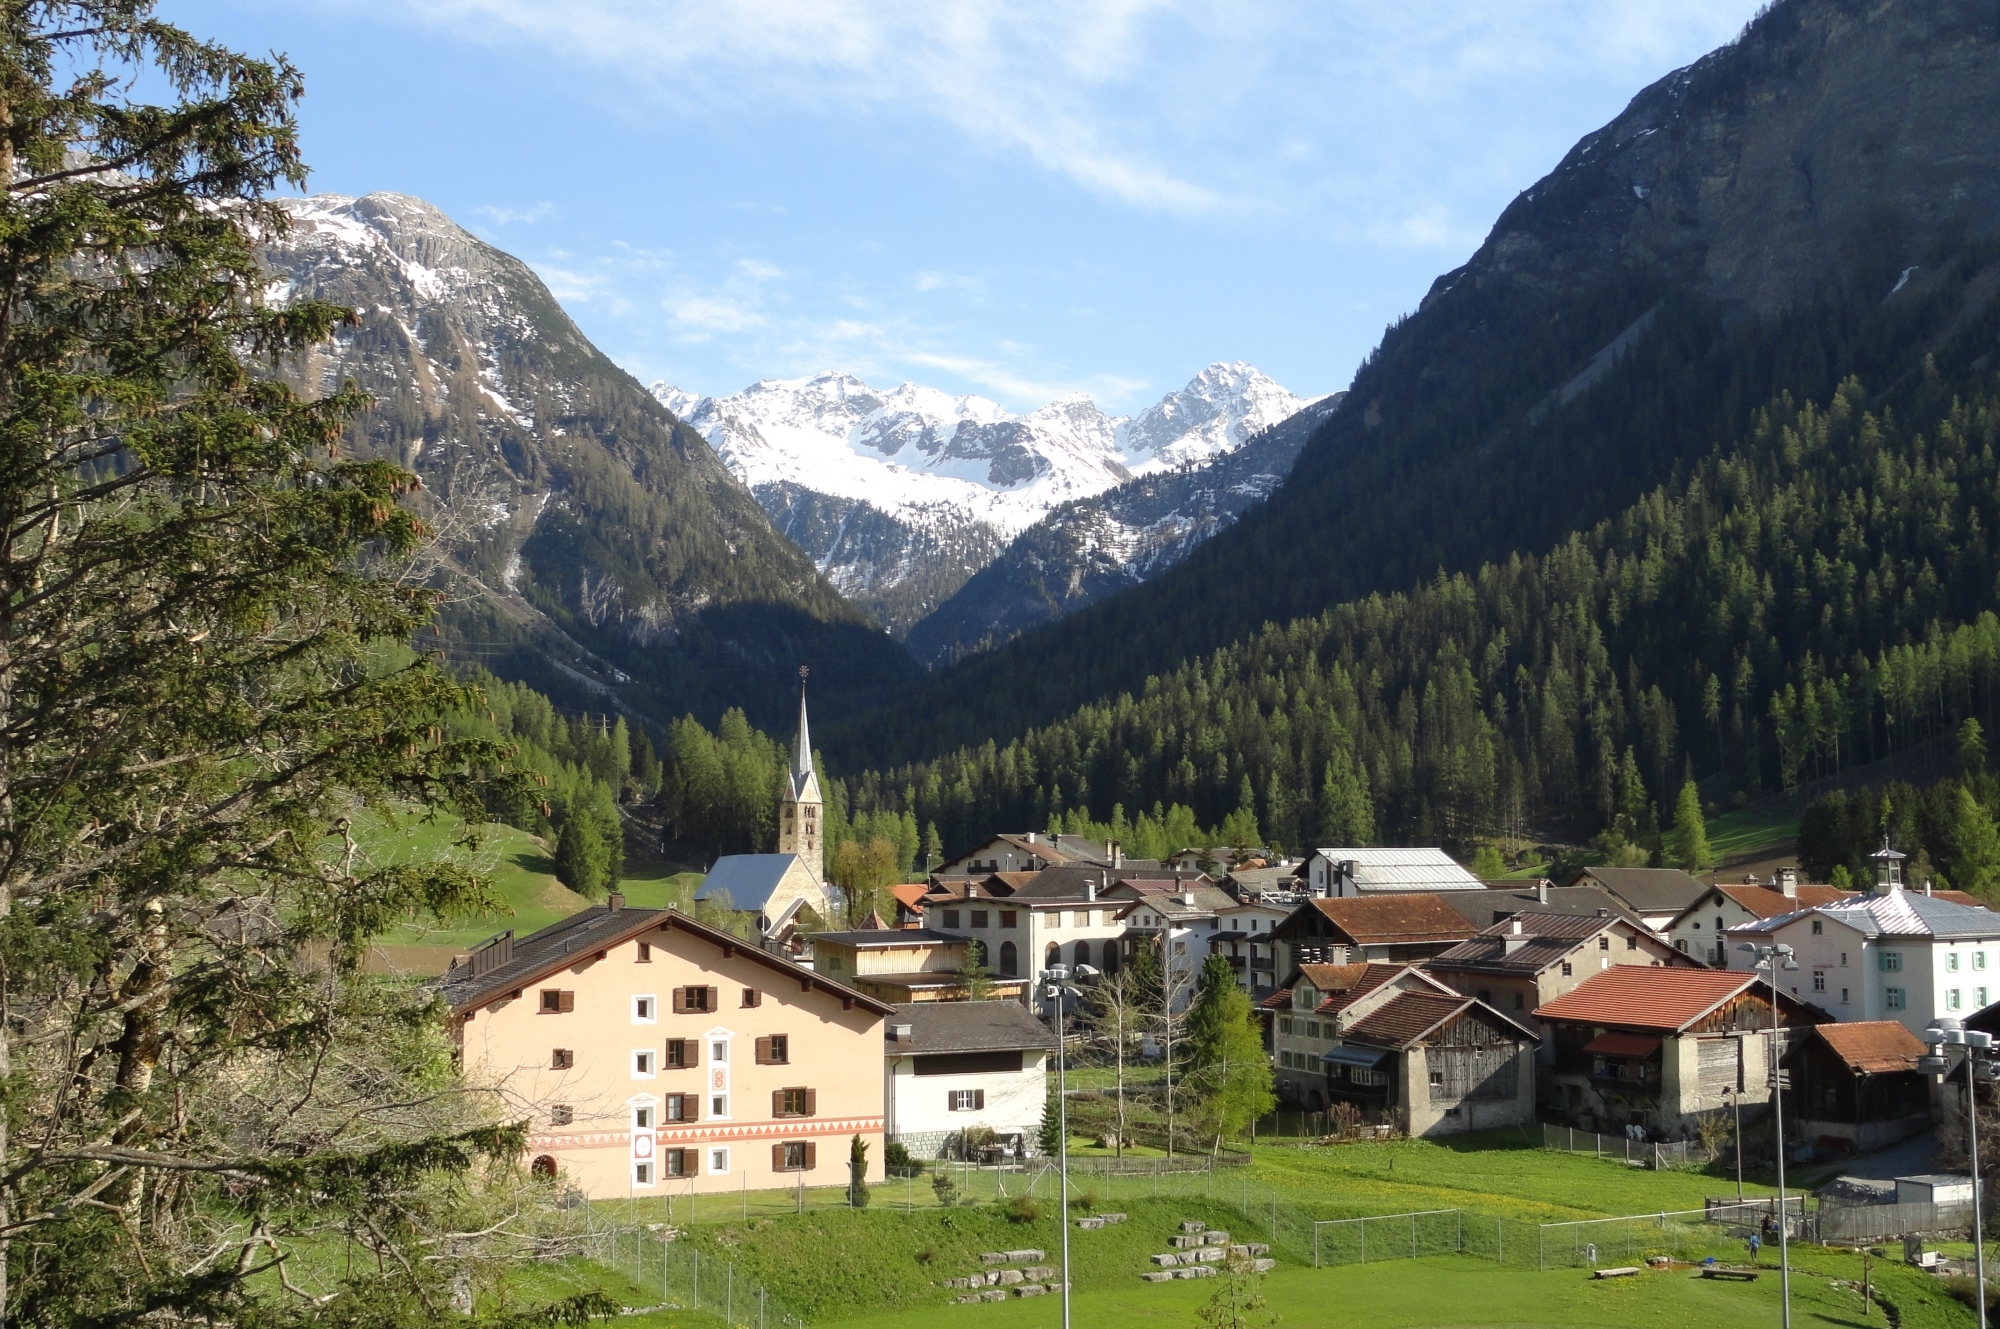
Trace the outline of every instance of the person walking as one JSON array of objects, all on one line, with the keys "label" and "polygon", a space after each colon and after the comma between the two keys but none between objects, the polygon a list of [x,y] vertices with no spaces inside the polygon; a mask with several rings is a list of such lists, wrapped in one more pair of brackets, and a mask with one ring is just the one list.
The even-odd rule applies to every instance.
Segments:
[{"label": "person walking", "polygon": [[1750,1262],[1754,1265],[1759,1263],[1759,1258],[1762,1241],[1759,1233],[1754,1232],[1748,1237],[1747,1244]]}]

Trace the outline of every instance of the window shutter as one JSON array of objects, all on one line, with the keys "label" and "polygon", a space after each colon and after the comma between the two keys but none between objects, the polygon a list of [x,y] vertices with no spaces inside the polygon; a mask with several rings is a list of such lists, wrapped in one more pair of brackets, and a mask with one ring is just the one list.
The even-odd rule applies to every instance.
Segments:
[{"label": "window shutter", "polygon": [[706,991],[706,1001],[704,1009],[711,1012],[719,1010],[719,989],[710,986]]},{"label": "window shutter", "polygon": [[805,1170],[813,1170],[816,1164],[816,1143],[808,1140],[805,1144],[805,1159],[804,1166]]},{"label": "window shutter", "polygon": [[785,1093],[784,1089],[772,1090],[772,1105],[771,1112],[774,1117],[786,1116],[784,1099]]},{"label": "window shutter", "polygon": [[810,1117],[816,1115],[816,1090],[808,1088],[805,1093],[804,1115]]},{"label": "window shutter", "polygon": [[771,1151],[771,1165],[773,1172],[787,1171],[785,1157],[786,1147],[783,1143],[772,1144]]},{"label": "window shutter", "polygon": [[771,1064],[772,1058],[772,1041],[770,1037],[766,1036],[755,1039],[755,1060],[757,1064]]},{"label": "window shutter", "polygon": [[984,1089],[978,1089],[973,1091],[973,1106],[975,1110],[984,1110]]},{"label": "window shutter", "polygon": [[687,1013],[686,996],[687,989],[678,987],[672,990],[671,999],[673,1012],[678,1014]]},{"label": "window shutter", "polygon": [[685,1120],[692,1122],[700,1119],[700,1096],[696,1094],[683,1095],[685,1111]]},{"label": "window shutter", "polygon": [[575,995],[574,991],[565,990],[560,993],[560,1004],[559,1008],[562,1013],[569,1013],[574,1011]]}]

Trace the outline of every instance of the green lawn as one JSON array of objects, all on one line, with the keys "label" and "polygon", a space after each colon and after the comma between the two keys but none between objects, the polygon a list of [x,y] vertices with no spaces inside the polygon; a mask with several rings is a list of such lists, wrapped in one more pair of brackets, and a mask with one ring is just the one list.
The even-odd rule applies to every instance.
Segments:
[{"label": "green lawn", "polygon": [[1719,816],[1707,822],[1706,827],[1711,849],[1721,862],[1748,862],[1777,851],[1797,839],[1799,813],[1794,809],[1744,809]]},{"label": "green lawn", "polygon": [[[1751,1284],[1701,1280],[1688,1271],[1647,1272],[1630,1278],[1595,1280],[1579,1269],[1543,1272],[1498,1268],[1455,1256],[1321,1270],[1282,1267],[1264,1280],[1266,1304],[1286,1326],[1364,1325],[1374,1329],[1470,1329],[1475,1326],[1601,1326],[1605,1329],[1718,1329],[1730,1326],[1776,1326],[1780,1317],[1780,1286],[1775,1267]],[[1095,1329],[1153,1329],[1161,1323],[1191,1324],[1216,1285],[1207,1279],[1148,1285],[1134,1278],[1127,1287],[1078,1291],[1071,1300],[1074,1322]],[[1793,1324],[1800,1329],[1862,1329],[1863,1325],[1888,1326],[1880,1306],[1864,1320],[1859,1293],[1835,1284],[1860,1278],[1856,1257],[1817,1251],[1796,1261],[1792,1287]],[[1052,1325],[1058,1313],[1053,1297],[872,1315],[844,1322],[876,1329],[1020,1329]],[[1883,1291],[1895,1301],[1903,1329],[1956,1329],[1973,1324],[1973,1316],[1927,1280],[1877,1260]]]}]

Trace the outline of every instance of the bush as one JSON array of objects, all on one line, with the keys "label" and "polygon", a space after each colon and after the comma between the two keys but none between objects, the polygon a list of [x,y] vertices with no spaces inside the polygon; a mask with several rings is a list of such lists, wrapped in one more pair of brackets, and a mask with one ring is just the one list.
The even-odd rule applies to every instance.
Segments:
[{"label": "bush", "polygon": [[958,1196],[958,1188],[952,1177],[943,1171],[933,1175],[932,1187],[939,1204],[945,1207],[949,1207],[956,1203]]},{"label": "bush", "polygon": [[1009,1221],[1018,1224],[1029,1224],[1039,1221],[1042,1215],[1041,1205],[1032,1195],[1023,1194],[996,1202],[1000,1210]]},{"label": "bush", "polygon": [[1080,1210],[1087,1214],[1093,1210],[1098,1199],[1093,1191],[1083,1190],[1073,1192],[1069,1197],[1068,1203],[1071,1209]]},{"label": "bush", "polygon": [[903,1143],[892,1141],[885,1145],[884,1159],[885,1173],[891,1177],[913,1178],[922,1174],[925,1169],[925,1163],[912,1157]]}]

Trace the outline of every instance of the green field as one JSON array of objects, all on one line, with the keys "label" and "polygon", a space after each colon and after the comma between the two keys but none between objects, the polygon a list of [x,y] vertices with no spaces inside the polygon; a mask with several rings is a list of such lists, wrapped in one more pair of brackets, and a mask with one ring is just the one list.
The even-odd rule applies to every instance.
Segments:
[{"label": "green field", "polygon": [[1748,808],[1728,813],[1709,820],[1706,826],[1710,847],[1721,863],[1751,862],[1781,851],[1796,840],[1800,815],[1795,807],[1773,808]]}]

